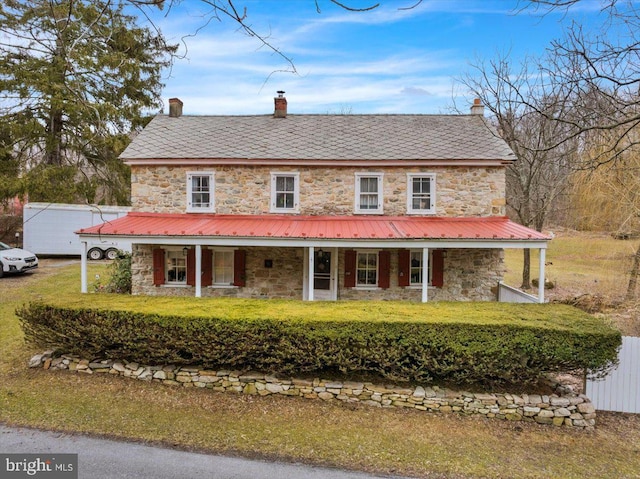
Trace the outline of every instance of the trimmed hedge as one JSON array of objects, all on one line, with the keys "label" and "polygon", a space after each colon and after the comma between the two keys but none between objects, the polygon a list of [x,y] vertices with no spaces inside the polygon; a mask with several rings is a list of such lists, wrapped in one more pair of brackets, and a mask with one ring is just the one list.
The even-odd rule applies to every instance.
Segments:
[{"label": "trimmed hedge", "polygon": [[[206,368],[252,370],[290,375],[343,373],[353,375],[373,375],[395,380],[420,381],[443,381],[472,384],[533,383],[549,372],[603,371],[615,363],[621,339],[620,332],[591,316],[583,317],[583,326],[569,314],[554,321],[530,321],[520,317],[510,320],[477,322],[471,320],[379,321],[314,319],[313,309],[288,319],[270,319],[268,302],[258,301],[265,311],[264,315],[246,314],[252,319],[237,319],[238,311],[230,316],[222,310],[186,317],[131,310],[107,310],[77,307],[66,307],[32,303],[17,310],[27,340],[39,346],[90,359],[119,359],[153,365],[173,364],[182,365],[196,364]],[[381,302],[379,308],[390,307]]]}]

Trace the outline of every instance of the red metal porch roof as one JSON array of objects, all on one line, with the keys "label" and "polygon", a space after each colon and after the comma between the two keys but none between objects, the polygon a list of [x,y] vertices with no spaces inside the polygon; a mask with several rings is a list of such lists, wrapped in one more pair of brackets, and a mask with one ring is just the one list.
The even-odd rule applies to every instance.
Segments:
[{"label": "red metal porch roof", "polygon": [[175,214],[131,212],[127,216],[99,225],[77,231],[81,235],[152,236],[182,236],[263,238],[295,239],[370,240],[432,239],[437,240],[522,240],[542,241],[551,240],[548,236],[513,222],[505,217],[462,217],[458,218],[436,217],[383,216],[310,216],[264,215]]}]

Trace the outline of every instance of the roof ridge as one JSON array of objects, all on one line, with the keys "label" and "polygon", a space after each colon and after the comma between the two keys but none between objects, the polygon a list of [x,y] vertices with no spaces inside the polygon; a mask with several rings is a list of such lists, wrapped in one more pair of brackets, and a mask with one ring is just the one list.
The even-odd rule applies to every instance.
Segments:
[{"label": "roof ridge", "polygon": [[[295,117],[311,117],[309,116],[324,117],[339,118],[343,117],[347,118],[358,117],[436,117],[459,118],[479,117],[479,115],[467,114],[426,113],[366,113],[344,114],[320,113],[288,113],[286,118]],[[283,118],[275,118],[272,113],[256,113],[253,114],[184,114],[177,118],[242,118],[265,117],[272,117],[280,121]],[[172,120],[178,119],[164,113],[158,113],[155,117],[172,118]]]}]

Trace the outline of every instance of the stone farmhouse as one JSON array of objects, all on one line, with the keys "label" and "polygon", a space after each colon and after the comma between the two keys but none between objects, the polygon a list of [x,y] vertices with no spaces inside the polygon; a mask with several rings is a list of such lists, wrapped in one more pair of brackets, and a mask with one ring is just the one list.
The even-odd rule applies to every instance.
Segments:
[{"label": "stone farmhouse", "polygon": [[[119,238],[132,242],[133,294],[209,297],[286,298],[309,300],[361,300],[366,299],[496,301],[504,270],[504,248],[539,248],[541,277],[544,277],[544,254],[549,237],[505,218],[505,168],[515,160],[514,154],[484,120],[483,107],[477,99],[468,115],[341,115],[289,114],[284,92],[278,92],[273,114],[249,116],[184,116],[182,101],[171,98],[168,115],[158,114],[120,156],[131,168],[132,212],[121,219],[78,231],[86,251],[88,240]],[[85,250],[82,291],[87,291]],[[545,301],[542,287],[537,300]]]}]

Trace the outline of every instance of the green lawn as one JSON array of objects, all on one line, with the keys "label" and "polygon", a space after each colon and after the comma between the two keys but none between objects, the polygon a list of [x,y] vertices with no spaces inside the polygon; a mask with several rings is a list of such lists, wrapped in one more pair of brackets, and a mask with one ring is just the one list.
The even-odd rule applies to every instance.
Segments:
[{"label": "green lawn", "polygon": [[[545,276],[559,288],[559,294],[575,295],[583,293],[599,294],[614,299],[622,298],[626,291],[631,262],[638,245],[638,240],[617,240],[608,235],[596,234],[563,234],[555,237],[550,243],[546,255]],[[509,249],[505,251],[505,261],[507,268],[505,283],[518,288],[522,282],[522,274],[523,254],[522,250]],[[539,261],[538,250],[531,250],[531,278],[538,278]]]},{"label": "green lawn", "polygon": [[[27,369],[26,362],[35,351],[24,345],[14,310],[29,300],[73,296],[79,288],[79,265],[57,268],[43,265],[34,275],[22,278],[2,278],[0,284],[0,421],[11,424],[129,439],[201,451],[236,454],[249,457],[273,458],[383,473],[427,477],[472,477],[565,478],[640,477],[640,417],[601,413],[595,431],[577,431],[528,423],[480,419],[455,415],[438,415],[406,410],[382,409],[326,403],[295,398],[236,396],[104,376]],[[105,274],[104,265],[91,265],[88,278]],[[89,305],[105,300],[98,295],[89,294],[81,297]]]}]

